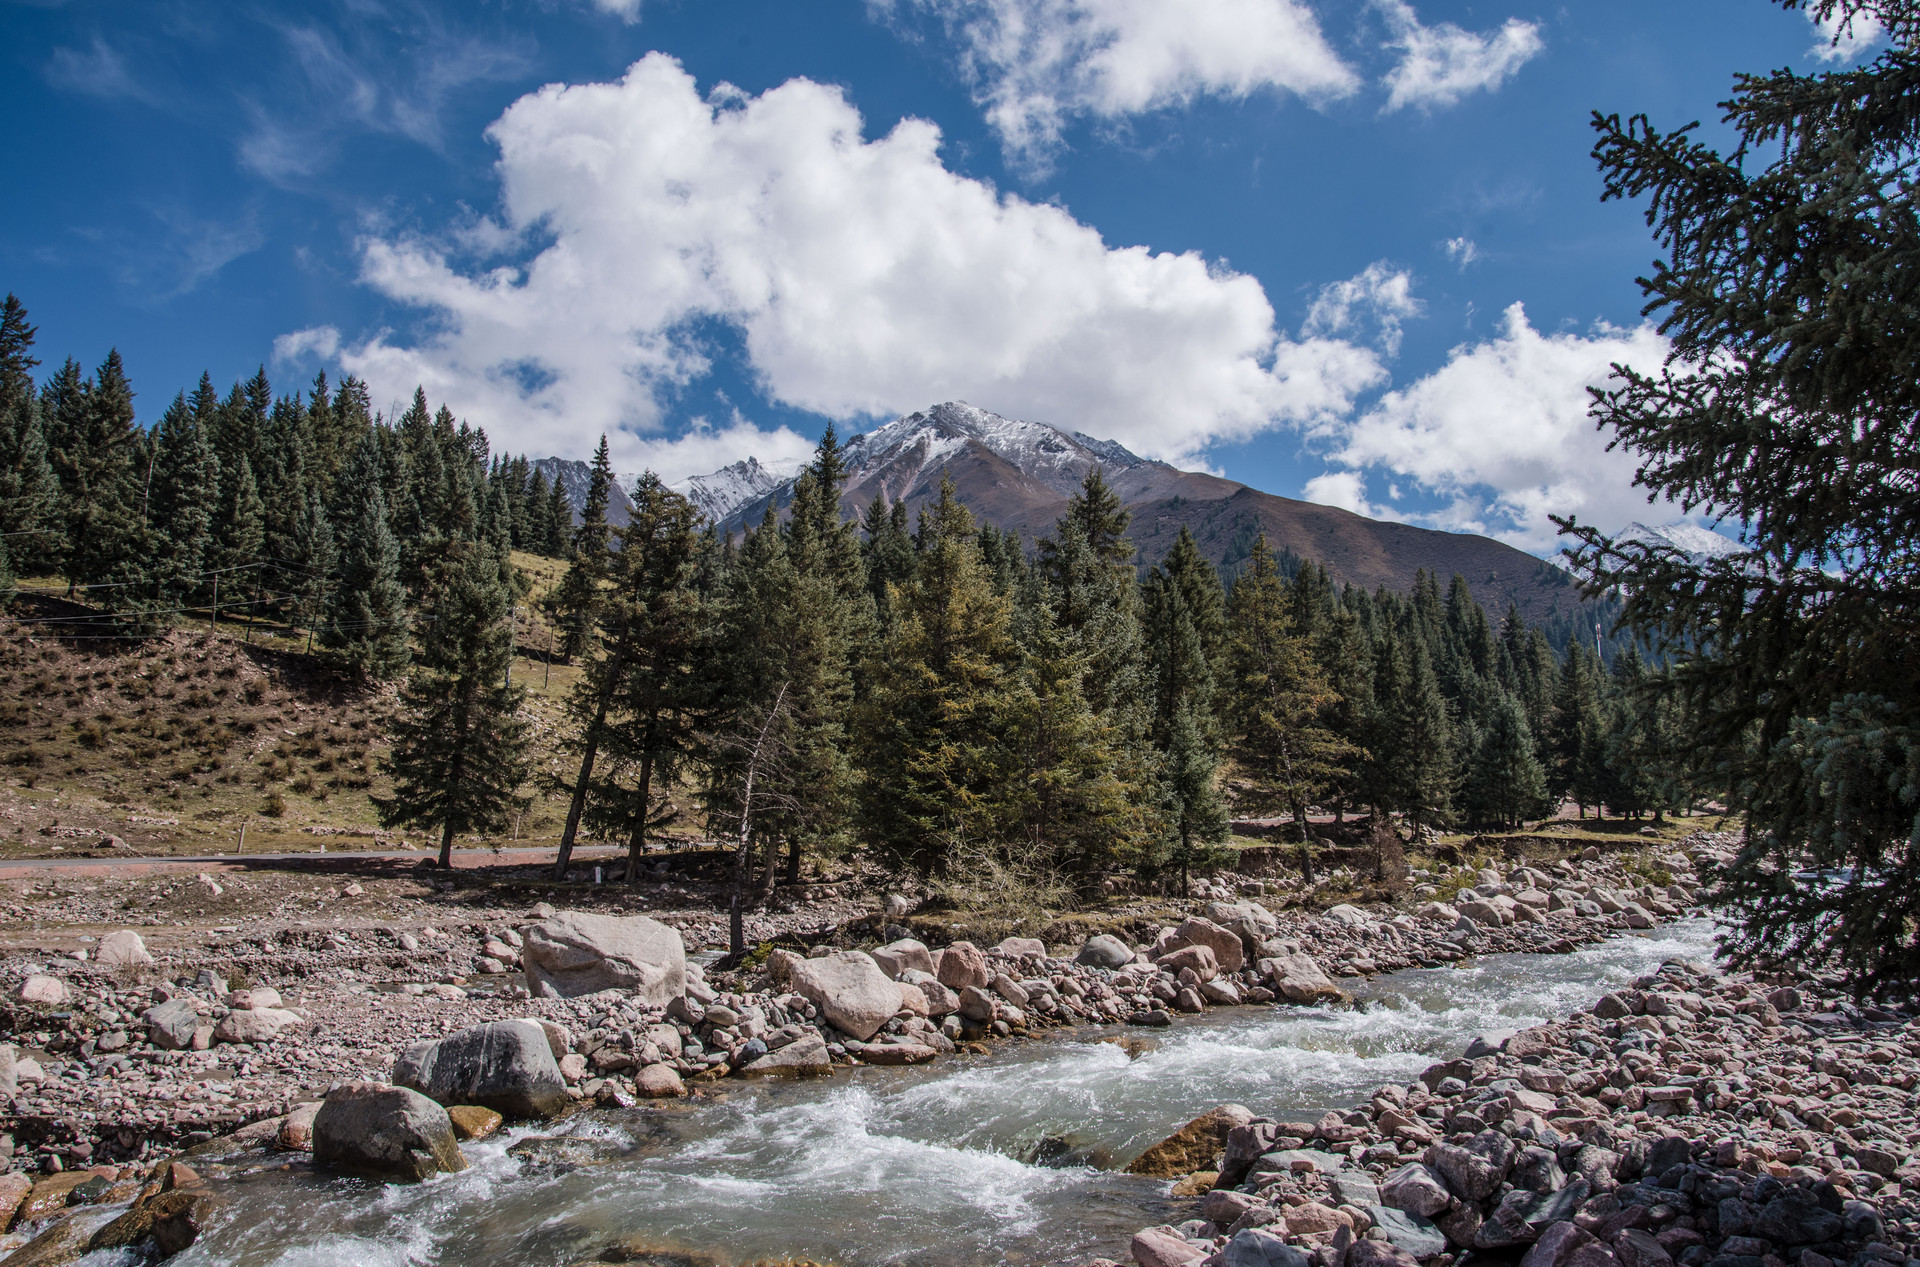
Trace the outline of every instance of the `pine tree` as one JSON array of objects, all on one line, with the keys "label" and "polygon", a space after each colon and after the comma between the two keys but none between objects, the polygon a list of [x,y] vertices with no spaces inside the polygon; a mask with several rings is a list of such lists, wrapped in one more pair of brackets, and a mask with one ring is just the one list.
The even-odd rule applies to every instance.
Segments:
[{"label": "pine tree", "polygon": [[327,618],[327,597],[338,581],[339,556],[330,522],[319,492],[309,490],[306,506],[289,543],[288,580],[293,592],[293,609],[298,625],[307,629],[310,648],[314,633]]},{"label": "pine tree", "polygon": [[1229,598],[1226,691],[1228,749],[1244,782],[1238,800],[1255,812],[1283,811],[1292,815],[1301,840],[1309,839],[1307,811],[1327,797],[1355,750],[1321,722],[1322,714],[1335,700],[1305,637],[1295,630],[1278,568],[1262,533]]},{"label": "pine tree", "polygon": [[19,301],[10,293],[0,307],[0,534],[13,570],[31,572],[55,567],[63,554],[64,541],[60,518],[60,488],[49,460],[39,401],[30,371],[40,362],[30,355],[36,332]]},{"label": "pine tree", "polygon": [[943,479],[937,503],[921,513],[917,574],[897,595],[895,631],[877,660],[869,692],[857,707],[857,740],[861,773],[860,812],[865,834],[883,857],[926,874],[945,874],[959,859],[998,848],[1011,762],[1005,741],[1008,697],[1019,655],[1010,633],[1011,603],[995,592],[980,563],[973,517],[958,500],[950,480]]},{"label": "pine tree", "polygon": [[[1906,990],[1920,970],[1920,848],[1920,688],[1911,613],[1920,605],[1920,535],[1911,506],[1920,380],[1912,371],[1920,329],[1906,283],[1920,240],[1910,166],[1920,102],[1907,88],[1920,47],[1920,10],[1909,0],[1797,0],[1791,4],[1840,29],[1870,23],[1886,32],[1887,47],[1871,62],[1806,76],[1787,69],[1738,77],[1722,118],[1738,149],[1721,155],[1685,128],[1663,133],[1644,117],[1595,116],[1605,197],[1642,200],[1663,256],[1641,286],[1673,349],[1658,371],[1622,370],[1594,404],[1595,417],[1635,459],[1637,484],[1706,517],[1744,525],[1744,551],[1711,561],[1565,524],[1581,541],[1574,563],[1592,590],[1622,593],[1625,629],[1676,654],[1674,677],[1690,704],[1690,746],[1746,821],[1747,843],[1718,894],[1737,928],[1726,944],[1733,965],[1838,963],[1862,990]],[[1809,869],[1842,879],[1813,885],[1795,878]]]},{"label": "pine tree", "polygon": [[219,587],[231,595],[222,606],[235,607],[234,597],[252,617],[252,596],[258,594],[261,582],[259,565],[265,546],[265,511],[248,460],[240,456],[238,469],[230,474],[222,470],[223,500],[216,523],[212,561],[219,576]]},{"label": "pine tree", "polygon": [[1225,646],[1224,602],[1217,576],[1184,525],[1162,564],[1150,569],[1144,593],[1146,642],[1154,696],[1150,734],[1157,756],[1161,809],[1167,829],[1153,871],[1165,866],[1179,871],[1183,891],[1193,869],[1217,861],[1209,847],[1221,844],[1230,832],[1229,815],[1216,781],[1221,731],[1215,708],[1216,678]]},{"label": "pine tree", "polygon": [[879,637],[890,637],[896,628],[892,598],[893,590],[911,580],[915,565],[914,544],[906,526],[904,503],[894,503],[890,509],[884,491],[877,493],[866,514],[863,524],[866,538],[862,546]]},{"label": "pine tree", "polygon": [[549,503],[549,494],[544,473],[537,468],[532,468],[527,480],[524,500],[526,520],[525,534],[517,544],[519,548],[538,555],[546,556],[550,553],[551,521],[552,508]]},{"label": "pine tree", "polygon": [[620,531],[621,548],[613,557],[605,621],[625,631],[623,654],[602,659],[583,677],[579,701],[610,691],[610,708],[604,732],[607,755],[637,773],[631,791],[604,779],[592,798],[603,823],[628,835],[627,881],[637,885],[649,827],[657,820],[656,802],[665,801],[673,783],[696,749],[706,691],[701,639],[702,611],[692,584],[697,512],[686,498],[669,489],[650,471],[641,476],[633,490],[630,522]]},{"label": "pine tree", "polygon": [[570,543],[575,527],[575,517],[562,482],[556,478],[548,489],[544,521],[547,528],[541,551],[548,557],[559,559],[569,557]]},{"label": "pine tree", "polygon": [[1370,733],[1367,793],[1379,809],[1403,812],[1417,834],[1423,829],[1447,822],[1451,818],[1457,744],[1454,724],[1427,651],[1417,612],[1404,631],[1394,632],[1377,645],[1374,722]]},{"label": "pine tree", "polygon": [[[979,800],[983,819],[998,818],[997,832],[1003,839],[1000,860],[1017,874],[1064,881],[1085,895],[1094,892],[1116,857],[1137,856],[1146,842],[1145,791],[1128,780],[1132,769],[1112,721],[1095,712],[1081,690],[1082,666],[1071,639],[1052,618],[1050,593],[1037,586],[1031,601],[1035,618],[1025,632],[1017,686],[1005,704],[1006,787]],[[1204,833],[1205,805],[1195,804],[1192,822]]]},{"label": "pine tree", "polygon": [[587,648],[604,599],[603,589],[608,577],[611,530],[606,517],[613,482],[608,443],[603,434],[591,466],[591,476],[579,527],[573,531],[571,542],[571,564],[561,583],[548,601],[550,615],[562,629],[564,658],[569,662]]},{"label": "pine tree", "polygon": [[339,560],[339,581],[328,591],[326,603],[327,622],[320,641],[363,678],[390,679],[404,672],[410,656],[405,590],[399,579],[400,551],[390,528],[381,479],[382,459],[378,437],[370,431],[345,467],[336,486],[336,510],[330,519],[340,525],[336,538]]},{"label": "pine tree", "polygon": [[510,595],[500,581],[500,562],[489,545],[466,545],[436,583],[419,656],[401,694],[401,709],[392,724],[393,749],[383,764],[395,783],[393,796],[373,798],[383,825],[440,828],[439,866],[449,868],[454,837],[460,833],[498,831],[507,825],[513,810],[525,803],[518,793],[529,774],[530,729],[520,714],[524,690],[506,680],[511,658]]},{"label": "pine tree", "polygon": [[1577,642],[1571,644],[1562,664],[1555,691],[1548,787],[1550,794],[1556,801],[1573,798],[1583,819],[1589,805],[1599,805],[1598,764],[1592,746],[1602,732],[1599,714],[1600,703],[1592,658],[1583,645]]},{"label": "pine tree", "polygon": [[1524,819],[1546,813],[1549,803],[1545,770],[1539,762],[1523,706],[1512,694],[1497,688],[1485,724],[1478,731],[1469,764],[1467,816],[1503,827],[1519,826]]},{"label": "pine tree", "polygon": [[61,486],[66,551],[62,567],[71,586],[138,583],[138,562],[144,552],[141,515],[145,468],[144,438],[136,426],[132,394],[117,349],[110,352],[92,380],[83,380],[71,359],[43,393],[42,418],[54,417],[60,443],[48,455]]},{"label": "pine tree", "polygon": [[155,428],[151,440],[154,449],[147,516],[153,527],[149,539],[153,555],[147,567],[156,603],[163,608],[184,608],[203,591],[213,545],[213,528],[219,493],[218,465],[209,435],[183,396],[177,396]]}]

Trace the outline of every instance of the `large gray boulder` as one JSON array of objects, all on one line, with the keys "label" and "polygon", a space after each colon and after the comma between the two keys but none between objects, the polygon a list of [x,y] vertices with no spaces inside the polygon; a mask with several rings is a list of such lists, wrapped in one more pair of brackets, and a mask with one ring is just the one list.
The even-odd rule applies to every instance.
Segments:
[{"label": "large gray boulder", "polygon": [[1263,1228],[1248,1228],[1236,1233],[1221,1252],[1220,1257],[1223,1267],[1308,1267],[1308,1259],[1303,1251],[1287,1243],[1284,1237]]},{"label": "large gray boulder", "polygon": [[177,997],[148,1009],[144,1015],[148,1028],[149,1038],[154,1046],[167,1050],[183,1050],[189,1047],[200,1022],[199,1012],[190,998]]},{"label": "large gray boulder", "polygon": [[1259,964],[1260,973],[1270,980],[1275,990],[1282,998],[1295,1003],[1313,1003],[1340,998],[1342,993],[1313,958],[1305,953],[1296,952],[1263,958]]},{"label": "large gray boulder", "polygon": [[791,968],[791,988],[817,1006],[832,1025],[856,1039],[866,1042],[903,1008],[898,987],[867,954],[857,951],[843,951],[796,962]]},{"label": "large gray boulder", "polygon": [[934,961],[931,953],[924,943],[911,938],[902,938],[872,952],[872,958],[886,975],[898,981],[906,971],[919,971],[931,975],[934,971]]},{"label": "large gray boulder", "polygon": [[1117,938],[1109,934],[1100,934],[1088,939],[1076,956],[1075,964],[1111,969],[1116,969],[1134,960],[1134,952]]},{"label": "large gray boulder", "polygon": [[145,966],[155,962],[139,934],[131,930],[118,930],[103,937],[95,953],[95,961],[104,967]]},{"label": "large gray boulder", "polygon": [[1452,1203],[1453,1197],[1439,1174],[1420,1162],[1410,1162],[1390,1174],[1380,1185],[1381,1204],[1429,1220],[1447,1210]]},{"label": "large gray boulder", "polygon": [[444,1105],[476,1105],[492,1109],[509,1118],[551,1118],[572,1103],[544,1029],[535,1021],[516,1020],[485,1024],[430,1043],[415,1044],[396,1061],[392,1076],[395,1085],[413,1089]]},{"label": "large gray boulder", "polygon": [[411,1089],[370,1082],[345,1083],[330,1090],[313,1123],[314,1163],[337,1170],[386,1178],[420,1180],[437,1173],[464,1171],[468,1164],[455,1143],[450,1120],[442,1106]]},{"label": "large gray boulder", "polygon": [[824,1040],[817,1035],[808,1034],[748,1063],[739,1072],[747,1074],[768,1074],[793,1076],[817,1074],[830,1074],[832,1070],[831,1056]]},{"label": "large gray boulder", "polygon": [[573,998],[610,989],[632,992],[646,1005],[662,1006],[686,992],[687,973],[684,944],[678,930],[644,916],[617,917],[567,911],[526,930],[522,954],[530,992],[536,997]]}]

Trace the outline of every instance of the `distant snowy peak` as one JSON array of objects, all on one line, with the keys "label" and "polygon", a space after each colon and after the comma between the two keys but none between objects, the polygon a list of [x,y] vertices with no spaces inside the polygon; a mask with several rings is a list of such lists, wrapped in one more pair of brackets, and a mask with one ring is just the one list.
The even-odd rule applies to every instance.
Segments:
[{"label": "distant snowy peak", "polygon": [[1655,528],[1636,522],[1628,525],[1620,534],[1620,540],[1641,542],[1650,545],[1663,545],[1679,551],[1696,563],[1748,553],[1748,547],[1733,539],[1716,532],[1685,522]]},{"label": "distant snowy peak", "polygon": [[797,469],[776,470],[764,465],[755,457],[751,456],[707,475],[690,477],[671,486],[686,496],[710,523],[718,524],[763,498],[797,474]]},{"label": "distant snowy peak", "polygon": [[[591,480],[591,467],[587,461],[548,457],[534,460],[531,465],[542,473],[550,484],[559,483],[577,516],[584,508]],[[627,492],[635,483],[637,476],[615,474],[607,511],[608,522],[617,527],[629,522],[632,504]]]},{"label": "distant snowy peak", "polygon": [[903,497],[929,473],[976,445],[1055,491],[1067,495],[1077,490],[1092,467],[1129,469],[1148,463],[1116,443],[1067,432],[1047,424],[1013,420],[956,400],[904,416],[849,441],[845,450],[849,469],[848,496],[859,504],[869,501],[876,492],[885,491],[891,500]]}]

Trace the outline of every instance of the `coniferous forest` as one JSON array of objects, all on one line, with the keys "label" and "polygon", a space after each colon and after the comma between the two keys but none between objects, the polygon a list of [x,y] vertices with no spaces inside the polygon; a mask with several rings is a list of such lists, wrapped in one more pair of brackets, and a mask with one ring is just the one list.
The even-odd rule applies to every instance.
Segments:
[{"label": "coniferous forest", "polygon": [[736,849],[742,875],[797,877],[804,857],[863,849],[889,866],[928,877],[988,876],[1068,897],[1115,876],[1169,882],[1221,864],[1232,817],[1265,819],[1311,861],[1312,815],[1392,817],[1408,831],[1520,825],[1572,801],[1583,815],[1684,813],[1708,793],[1677,756],[1688,723],[1658,670],[1630,648],[1602,663],[1600,639],[1569,638],[1562,654],[1514,611],[1489,615],[1461,579],[1421,574],[1411,594],[1336,585],[1324,568],[1259,538],[1227,587],[1185,532],[1162,560],[1144,568],[1128,538],[1128,513],[1095,468],[1050,536],[1033,543],[978,521],[948,488],[917,517],[877,500],[856,523],[839,513],[845,472],[837,435],[828,429],[788,508],[735,540],[702,523],[688,500],[648,474],[631,489],[632,521],[610,525],[611,459],[603,438],[580,512],[526,458],[492,454],[487,438],[417,392],[398,418],[377,414],[355,378],[277,396],[263,371],[221,393],[207,376],[144,425],[117,353],[89,373],[71,358],[38,382],[29,314],[9,295],[0,332],[0,525],[6,590],[56,594],[78,605],[61,634],[139,642],[181,624],[277,626],[367,690],[400,681],[381,819],[454,839],[500,832],[535,783],[509,613],[531,590],[515,552],[564,561],[564,576],[537,600],[558,637],[542,653],[582,670],[568,702],[564,772],[539,775],[567,804],[558,865],[581,839],[624,842],[636,859],[665,825],[695,817]]}]

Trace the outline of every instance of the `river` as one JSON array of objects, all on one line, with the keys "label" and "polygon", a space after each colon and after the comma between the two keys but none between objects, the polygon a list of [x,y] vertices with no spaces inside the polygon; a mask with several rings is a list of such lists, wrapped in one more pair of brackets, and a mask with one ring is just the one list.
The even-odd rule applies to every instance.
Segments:
[{"label": "river", "polygon": [[387,1186],[329,1178],[299,1167],[255,1172],[227,1188],[235,1198],[193,1248],[172,1261],[182,1267],[560,1266],[594,1260],[606,1245],[632,1238],[684,1251],[653,1263],[738,1263],[795,1257],[847,1266],[1077,1263],[1102,1253],[1123,1258],[1127,1237],[1140,1227],[1189,1215],[1165,1196],[1169,1185],[1102,1167],[1129,1158],[1214,1104],[1239,1101],[1259,1113],[1293,1119],[1358,1104],[1381,1082],[1407,1082],[1434,1060],[1456,1056],[1473,1033],[1555,1019],[1672,957],[1711,959],[1713,924],[1699,919],[1607,941],[1566,956],[1498,955],[1453,968],[1403,971],[1357,985],[1355,1009],[1252,1007],[1218,1010],[1160,1031],[1124,1030],[1133,1052],[1107,1041],[1120,1030],[1079,1031],[917,1069],[875,1069],[799,1083],[722,1084],[725,1102],[627,1113],[593,1111],[569,1120],[560,1130],[599,1163],[569,1169],[532,1164],[508,1150],[538,1130],[518,1128],[467,1149],[472,1169],[415,1186]]}]

